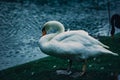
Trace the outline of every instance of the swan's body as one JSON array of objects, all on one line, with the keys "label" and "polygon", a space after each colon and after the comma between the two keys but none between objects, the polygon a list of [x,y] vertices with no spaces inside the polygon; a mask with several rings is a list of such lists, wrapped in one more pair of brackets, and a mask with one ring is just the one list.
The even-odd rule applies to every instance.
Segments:
[{"label": "swan's body", "polygon": [[41,37],[39,41],[40,45],[40,49],[46,54],[53,56],[62,58],[71,60],[75,60],[86,59],[90,57],[95,56],[102,54],[106,54],[119,55],[117,54],[112,52],[106,49],[106,48],[110,48],[109,47],[103,44],[99,41],[90,36],[88,33],[82,30],[69,31],[65,32],[64,31],[64,26],[60,23],[56,21],[51,21],[47,22],[44,26],[44,28],[42,29],[47,31],[51,29],[57,28],[59,30],[55,33],[45,35],[42,37]]},{"label": "swan's body", "polygon": [[[116,55],[118,55],[114,53],[104,48],[104,47],[108,48],[109,47],[105,45],[100,42],[92,37],[88,35],[88,33],[82,30],[70,31],[64,32],[64,27],[62,26],[63,27],[58,27],[58,29],[60,29],[58,32],[46,35],[40,38],[40,42],[39,40],[40,45],[40,49],[46,54],[58,57],[69,59],[76,60],[89,58],[90,56],[94,56],[102,54],[108,54],[106,53]],[[48,28],[48,27],[52,29],[57,28],[57,25],[55,26],[45,27]],[[56,23],[56,21],[51,21],[51,23],[52,23]],[[46,25],[50,24],[50,21],[49,23]],[[58,21],[57,23],[58,25],[59,25]]]},{"label": "swan's body", "polygon": [[104,45],[100,42],[88,35],[88,33],[82,30],[79,30],[77,31],[63,32],[55,36],[53,35],[55,34],[49,34],[45,36],[43,36],[40,40],[41,45],[40,46],[42,51],[47,54],[50,55],[51,55],[63,58],[74,60],[85,59],[91,57],[89,56],[94,56],[99,55],[105,53],[105,54],[108,53],[116,55],[117,54],[115,54],[108,50],[103,47],[108,47]]}]

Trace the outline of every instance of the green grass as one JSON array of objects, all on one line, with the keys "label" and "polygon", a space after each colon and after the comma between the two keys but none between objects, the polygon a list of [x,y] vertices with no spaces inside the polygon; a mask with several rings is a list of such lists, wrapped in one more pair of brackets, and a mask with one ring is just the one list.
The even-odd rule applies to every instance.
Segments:
[{"label": "green grass", "polygon": [[[21,65],[17,66],[4,70],[0,71],[0,80],[116,80],[117,76],[120,75],[120,56],[117,57],[115,56],[110,55],[106,55],[104,56],[100,56],[95,59],[92,58],[88,60],[87,67],[87,72],[84,76],[76,78],[73,78],[69,76],[62,75],[58,75],[54,72],[58,69],[66,69],[67,65],[67,61],[66,60],[58,59],[60,58],[50,57],[42,58],[42,59],[31,62]],[[114,39],[113,39],[109,37],[105,37],[103,36],[99,38],[100,41],[109,46],[110,46],[110,50],[119,54],[120,55],[120,34],[117,34]],[[83,62],[74,62],[72,68],[73,71],[81,71],[82,63]]]}]

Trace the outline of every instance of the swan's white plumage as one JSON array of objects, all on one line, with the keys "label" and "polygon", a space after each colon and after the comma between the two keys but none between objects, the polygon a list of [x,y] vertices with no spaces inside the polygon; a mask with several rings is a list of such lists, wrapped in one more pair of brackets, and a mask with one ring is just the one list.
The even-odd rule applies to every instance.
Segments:
[{"label": "swan's white plumage", "polygon": [[[40,38],[39,42],[40,44],[40,49],[45,53],[49,55],[55,56],[57,57],[69,59],[74,60],[84,59],[89,58],[89,57],[98,55],[103,54],[108,54],[119,55],[117,54],[112,52],[106,49],[106,48],[110,48],[99,41],[90,36],[86,31],[80,30],[70,31],[64,32],[63,26],[61,27],[60,27],[61,25],[62,24],[56,21],[50,21],[51,25],[49,26],[48,25],[47,23],[47,26],[45,24],[45,28],[46,27],[50,27],[54,29],[54,28],[55,27],[59,26],[58,28],[58,32],[50,34],[48,34]],[[61,28],[62,30],[62,31],[60,30]],[[55,26],[53,27],[51,26]]]}]

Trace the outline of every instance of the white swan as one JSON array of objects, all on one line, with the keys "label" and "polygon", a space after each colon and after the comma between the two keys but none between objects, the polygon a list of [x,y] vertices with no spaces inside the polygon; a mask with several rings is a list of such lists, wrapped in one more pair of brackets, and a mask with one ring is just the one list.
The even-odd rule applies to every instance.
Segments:
[{"label": "white swan", "polygon": [[[106,49],[106,48],[110,48],[99,41],[90,36],[88,33],[82,30],[67,31],[66,33],[64,30],[64,25],[57,21],[50,21],[46,23],[45,23],[43,28],[42,31],[43,36],[40,38],[39,43],[41,51],[45,53],[46,54],[53,56],[62,58],[67,59],[71,60],[69,61],[70,64],[68,68],[68,73],[70,69],[72,64],[72,61],[76,60],[77,61],[81,60],[81,59],[85,60],[90,57],[99,55],[103,54],[107,54],[118,55],[118,54],[112,52]],[[55,33],[47,34],[47,30],[48,31],[52,29],[56,29],[58,31]],[[82,70],[83,71],[82,74],[84,74],[86,70],[86,66],[84,63]]]}]

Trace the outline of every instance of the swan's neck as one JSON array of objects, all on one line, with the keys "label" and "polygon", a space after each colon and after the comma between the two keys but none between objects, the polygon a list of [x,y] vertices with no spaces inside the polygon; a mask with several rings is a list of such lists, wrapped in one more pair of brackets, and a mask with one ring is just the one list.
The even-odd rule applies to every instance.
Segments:
[{"label": "swan's neck", "polygon": [[51,40],[57,35],[63,32],[64,32],[64,26],[49,26],[49,28],[46,28],[48,32],[49,29],[53,29],[56,28],[57,29],[56,33],[54,33],[48,34],[42,37],[41,36],[40,42],[39,40],[41,50],[44,52],[51,46],[49,45]]},{"label": "swan's neck", "polygon": [[[52,33],[54,34],[49,34],[42,37],[39,41],[40,45],[39,46],[42,51],[43,52],[49,55],[48,51],[49,52],[50,52],[49,49],[53,46],[50,45],[51,41],[57,34],[58,33]],[[54,44],[54,43],[53,42],[53,44]]]},{"label": "swan's neck", "polygon": [[113,23],[111,31],[111,35],[113,36],[115,32],[115,25]]},{"label": "swan's neck", "polygon": [[51,40],[53,39],[51,38],[53,38],[60,33],[64,32],[64,26],[61,24],[58,25],[46,26],[44,27],[46,27],[46,31],[48,31],[52,29],[54,30],[54,29],[58,30],[54,33],[51,33],[44,36],[44,41],[45,39],[44,43],[45,41],[48,42]]},{"label": "swan's neck", "polygon": [[49,34],[44,36],[39,40],[41,40],[41,44],[43,44],[47,43],[53,39],[57,34],[58,33],[51,33],[53,34]]},{"label": "swan's neck", "polygon": [[65,29],[64,28],[63,24],[60,23],[55,21],[49,21],[51,22],[47,22],[44,26],[44,30],[45,28],[46,32],[53,30],[57,30],[56,33],[58,34],[62,32],[64,32]]},{"label": "swan's neck", "polygon": [[58,34],[64,32],[65,31],[64,26],[59,26],[57,27],[58,31],[56,33]]}]

